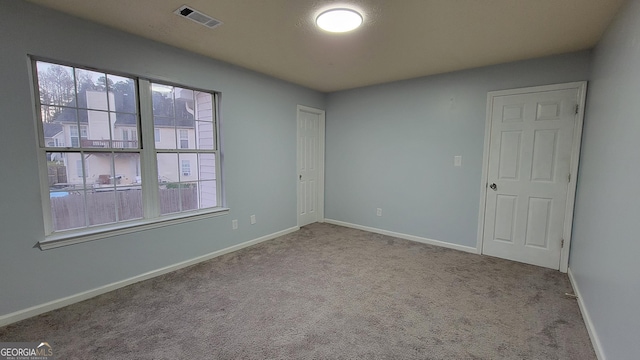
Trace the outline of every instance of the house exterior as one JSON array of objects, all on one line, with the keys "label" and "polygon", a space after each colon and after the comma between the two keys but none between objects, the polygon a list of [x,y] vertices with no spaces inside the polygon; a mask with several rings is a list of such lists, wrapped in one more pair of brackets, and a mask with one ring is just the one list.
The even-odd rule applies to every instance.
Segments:
[{"label": "house exterior", "polygon": [[[64,108],[52,122],[43,124],[45,142],[47,147],[96,148],[111,147],[121,149],[137,149],[139,145],[139,134],[136,114],[132,114],[88,109],[118,109],[114,94],[103,91],[88,91],[77,96],[85,95],[86,109]],[[194,102],[193,91],[176,88],[175,117],[154,116],[154,139],[156,149],[182,149],[213,148],[215,141],[215,134],[213,126],[212,97],[207,93],[196,93]],[[53,184],[57,187],[66,186],[80,187],[84,184],[83,169],[86,176],[86,186],[96,188],[118,186],[135,186],[141,183],[139,153],[121,153],[85,152],[83,161],[81,153],[67,152],[53,153],[48,154],[48,160],[64,166],[66,170],[66,184]],[[190,153],[158,153],[158,179],[160,184],[194,181],[198,181],[198,155]],[[215,159],[200,158],[200,176],[215,178]],[[199,121],[194,120],[195,111],[199,111]],[[199,136],[196,143],[196,132]],[[114,170],[111,163],[112,155]]]}]

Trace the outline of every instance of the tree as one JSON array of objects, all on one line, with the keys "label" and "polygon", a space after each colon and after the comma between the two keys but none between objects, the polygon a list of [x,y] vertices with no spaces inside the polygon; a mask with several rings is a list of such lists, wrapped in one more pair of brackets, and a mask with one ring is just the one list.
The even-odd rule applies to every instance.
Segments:
[{"label": "tree", "polygon": [[46,66],[38,67],[38,80],[41,104],[43,104],[42,114],[44,123],[52,121],[60,110],[54,106],[63,106],[69,104],[74,98],[75,92],[74,81],[71,68],[66,67],[54,64],[45,64]]},{"label": "tree", "polygon": [[[109,109],[112,111],[132,113],[136,111],[136,102],[135,87],[133,79],[108,75],[87,70],[77,69],[74,75],[74,68],[65,66],[42,62],[37,62],[37,68],[42,118],[43,122],[53,122],[60,113],[63,106],[70,107],[86,108],[86,91],[110,92],[114,95],[115,103],[115,109]],[[114,83],[114,79],[119,81]]]}]

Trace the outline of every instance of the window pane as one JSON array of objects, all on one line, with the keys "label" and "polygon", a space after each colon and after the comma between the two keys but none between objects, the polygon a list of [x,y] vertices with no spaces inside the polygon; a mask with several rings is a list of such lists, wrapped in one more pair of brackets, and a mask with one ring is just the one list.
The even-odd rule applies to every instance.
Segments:
[{"label": "window pane", "polygon": [[179,212],[181,208],[179,185],[179,181],[178,154],[157,154],[158,177],[159,187],[159,193],[160,213],[163,214]]},{"label": "window pane", "polygon": [[140,154],[136,153],[115,153],[114,157],[115,175],[116,180],[115,185],[122,188],[140,188],[142,180],[140,161]]},{"label": "window pane", "polygon": [[155,146],[158,149],[171,149],[173,150],[177,149],[177,139],[176,130],[174,126],[167,124],[172,124],[174,120],[164,118],[154,117],[154,125],[156,129],[159,129],[157,134],[161,136],[156,137],[156,141]]},{"label": "window pane", "polygon": [[159,184],[159,194],[160,214],[166,214],[179,212],[181,208],[180,199],[180,190],[178,187],[178,183],[169,183],[165,184]]},{"label": "window pane", "polygon": [[[75,102],[75,89],[73,69],[71,67],[37,61],[36,65],[38,81],[38,87],[40,103],[45,105],[66,106],[72,106]],[[54,113],[45,113],[42,120],[46,122],[52,121]]]},{"label": "window pane", "polygon": [[199,183],[200,201],[200,208],[208,208],[217,206],[217,196],[216,181],[203,181]]},{"label": "window pane", "polygon": [[178,172],[179,172],[178,163],[178,155],[174,153],[167,154],[161,153],[157,155],[158,181],[161,184],[173,183],[179,181],[179,177]]},{"label": "window pane", "polygon": [[51,217],[52,215],[53,230],[57,231],[85,227],[85,202],[84,191],[66,190],[59,191],[50,188]]},{"label": "window pane", "polygon": [[162,117],[172,119],[175,117],[174,110],[173,87],[169,86],[162,85],[156,84],[152,84],[152,101],[153,113],[154,117]]},{"label": "window pane", "polygon": [[[156,127],[155,129],[154,127],[154,139],[156,143],[159,143],[161,140],[161,129]],[[157,145],[156,146],[157,148]]]},{"label": "window pane", "polygon": [[[110,136],[110,126],[109,113],[104,111],[84,110],[80,110],[80,112],[86,114],[86,120],[89,125],[81,125],[81,133],[80,135],[81,139],[80,143],[81,147],[90,148],[107,148],[111,147]],[[81,118],[81,124],[83,123]]]},{"label": "window pane", "polygon": [[69,182],[75,184],[76,188],[80,188],[84,189],[85,184],[84,181],[85,180],[84,171],[88,170],[88,163],[86,169],[83,160],[83,154],[79,153],[67,153],[67,162],[69,178]]},{"label": "window pane", "polygon": [[78,152],[66,153],[47,152],[47,169],[52,221],[54,231],[85,227],[85,196],[83,180],[82,154]]},{"label": "window pane", "polygon": [[116,222],[115,197],[116,192],[114,188],[100,188],[93,191],[90,190],[86,192],[87,202],[87,207],[88,225],[96,225],[112,223]]},{"label": "window pane", "polygon": [[101,188],[114,188],[116,180],[113,171],[113,165],[114,153],[84,153],[85,177],[86,185],[88,189]]},{"label": "window pane", "polygon": [[115,173],[116,196],[118,216],[119,221],[138,219],[143,217],[142,188],[141,183],[142,178],[140,170],[140,155],[137,153],[116,153],[114,157]]},{"label": "window pane", "polygon": [[213,150],[215,147],[215,136],[214,127],[212,122],[196,121],[195,128],[195,133],[197,137],[197,141],[198,149],[204,149]]},{"label": "window pane", "polygon": [[194,113],[194,93],[192,90],[179,88],[175,88],[175,117],[177,120],[177,126],[187,126],[192,123],[193,119],[195,118]]},{"label": "window pane", "polygon": [[109,110],[109,106],[115,108],[113,101],[113,96],[110,96],[110,104],[107,103],[107,81],[106,74],[82,69],[76,69],[77,95],[78,107],[96,110]]},{"label": "window pane", "polygon": [[196,119],[198,120],[212,122],[213,120],[213,97],[211,94],[203,92],[195,92],[196,108],[196,115],[197,113]]},{"label": "window pane", "polygon": [[47,163],[48,185],[53,190],[67,190],[70,182],[69,179],[67,161],[68,163],[68,153],[48,152],[46,154]]},{"label": "window pane", "polygon": [[134,114],[115,113],[111,113],[112,131],[112,135],[114,140],[113,145],[114,148],[118,148],[135,149],[139,148],[138,129],[137,118]]},{"label": "window pane", "polygon": [[216,180],[216,169],[215,154],[198,154],[198,164],[199,180]]},{"label": "window pane", "polygon": [[62,147],[71,146],[69,136],[70,126],[74,125],[77,133],[77,113],[76,109],[55,107],[44,105],[41,108],[42,118],[44,119],[46,115],[44,114],[52,114],[53,118],[51,122],[43,121],[43,130],[45,146],[50,147]]},{"label": "window pane", "polygon": [[142,192],[141,188],[121,190],[116,191],[117,201],[117,205],[119,221],[123,221],[137,219],[141,219],[143,216],[143,211]]},{"label": "window pane", "polygon": [[116,210],[115,185],[117,181],[113,173],[113,167],[114,153],[83,153],[85,169],[85,174],[86,194],[88,225],[98,225],[116,222]]},{"label": "window pane", "polygon": [[114,99],[114,107],[109,110],[124,113],[128,113],[133,114],[137,113],[137,109],[136,92],[134,80],[130,78],[123,77],[112,75],[107,75],[107,81],[109,85],[109,97]]},{"label": "window pane", "polygon": [[180,183],[180,194],[182,205],[182,211],[185,211],[198,209],[198,183],[194,182],[188,183]]}]

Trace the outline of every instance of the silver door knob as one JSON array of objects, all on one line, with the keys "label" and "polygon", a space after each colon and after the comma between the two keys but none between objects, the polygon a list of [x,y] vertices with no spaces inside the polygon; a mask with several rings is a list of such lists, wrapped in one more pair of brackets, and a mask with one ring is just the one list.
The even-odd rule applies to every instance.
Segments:
[{"label": "silver door knob", "polygon": [[494,183],[493,183],[489,186],[492,190],[496,191],[497,189],[497,185]]}]

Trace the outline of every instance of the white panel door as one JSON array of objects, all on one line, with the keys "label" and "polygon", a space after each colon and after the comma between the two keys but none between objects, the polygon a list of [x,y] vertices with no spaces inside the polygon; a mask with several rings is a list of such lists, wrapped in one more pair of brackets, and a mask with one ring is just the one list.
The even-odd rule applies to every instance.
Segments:
[{"label": "white panel door", "polygon": [[319,153],[320,123],[322,112],[310,110],[299,107],[297,120],[298,122],[298,147],[297,151],[298,171],[298,225],[303,226],[318,221],[319,176],[320,173],[319,168]]},{"label": "white panel door", "polygon": [[494,97],[490,112],[491,122],[484,230],[482,250],[484,254],[559,270],[564,226],[566,211],[572,152],[573,147],[579,97],[578,89],[570,89],[535,92]]}]

